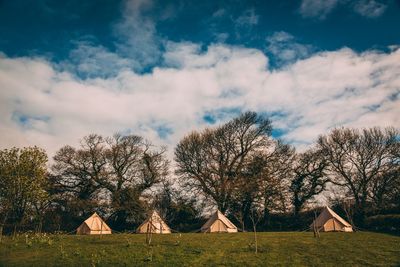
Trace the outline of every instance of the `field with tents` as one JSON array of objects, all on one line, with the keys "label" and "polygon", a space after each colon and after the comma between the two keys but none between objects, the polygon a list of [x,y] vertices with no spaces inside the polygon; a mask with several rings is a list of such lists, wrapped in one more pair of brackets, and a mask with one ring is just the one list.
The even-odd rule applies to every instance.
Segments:
[{"label": "field with tents", "polygon": [[174,166],[170,165],[165,148],[149,144],[140,136],[119,134],[109,137],[93,134],[83,138],[80,147],[64,146],[54,155],[52,165],[47,166],[47,152],[37,147],[0,149],[0,266],[178,266],[211,266],[215,265],[238,266],[282,265],[301,266],[360,266],[371,265],[400,266],[400,190],[399,131],[391,128],[351,129],[336,129],[318,139],[316,143],[305,152],[297,152],[293,146],[272,138],[270,119],[254,112],[246,112],[222,125],[190,133],[177,144],[174,153]]},{"label": "field with tents", "polygon": [[26,233],[3,237],[0,247],[0,265],[9,266],[117,266],[201,266],[224,265],[234,266],[287,265],[299,266],[320,265],[328,266],[347,265],[357,266],[372,265],[398,266],[400,262],[400,237],[388,234],[354,231],[353,227],[330,208],[325,206],[306,231],[290,232],[239,232],[237,227],[220,211],[216,210],[196,233],[178,233],[169,227],[156,210],[151,211],[147,218],[136,230],[136,234],[114,232],[98,214],[94,213],[81,224],[73,234],[50,234]]},{"label": "field with tents", "polygon": [[319,238],[314,238],[313,232],[258,232],[258,254],[254,250],[254,232],[228,234],[181,233],[174,233],[166,235],[154,235],[150,247],[146,243],[146,234],[84,235],[24,235],[3,237],[0,247],[0,266],[148,266],[211,266],[215,265],[238,266],[263,266],[267,265],[298,266],[370,266],[374,265],[387,266],[400,266],[400,236],[368,232],[338,233],[321,233]]}]

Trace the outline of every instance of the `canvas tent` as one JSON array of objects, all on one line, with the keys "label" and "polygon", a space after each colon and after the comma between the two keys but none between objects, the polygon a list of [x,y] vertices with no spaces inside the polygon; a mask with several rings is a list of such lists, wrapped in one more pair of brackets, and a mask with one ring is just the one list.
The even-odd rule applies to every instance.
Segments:
[{"label": "canvas tent", "polygon": [[226,217],[218,210],[217,210],[201,228],[201,232],[208,233],[215,233],[213,232],[222,233],[231,233],[238,232],[237,227]]},{"label": "canvas tent", "polygon": [[91,216],[80,225],[77,229],[77,233],[78,235],[82,235],[89,234],[87,235],[106,234],[111,234],[111,230],[110,228],[102,219],[97,213],[95,213]]},{"label": "canvas tent", "polygon": [[314,224],[316,225],[315,226],[318,230],[323,232],[334,231],[349,232],[353,232],[352,226],[346,221],[333,211],[333,210],[326,206],[319,215],[310,226],[310,229],[313,230],[314,228]]},{"label": "canvas tent", "polygon": [[151,233],[162,234],[170,234],[171,230],[168,226],[162,219],[159,214],[155,211],[153,211],[151,215],[137,228],[136,232],[139,233],[147,233],[149,230]]}]

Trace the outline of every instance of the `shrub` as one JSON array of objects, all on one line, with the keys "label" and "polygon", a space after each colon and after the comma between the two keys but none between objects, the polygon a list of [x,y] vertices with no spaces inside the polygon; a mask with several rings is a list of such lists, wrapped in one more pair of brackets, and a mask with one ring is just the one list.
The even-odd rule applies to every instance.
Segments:
[{"label": "shrub", "polygon": [[367,229],[371,230],[382,231],[400,231],[400,214],[390,214],[386,215],[379,215],[368,217],[366,220],[366,225]]}]

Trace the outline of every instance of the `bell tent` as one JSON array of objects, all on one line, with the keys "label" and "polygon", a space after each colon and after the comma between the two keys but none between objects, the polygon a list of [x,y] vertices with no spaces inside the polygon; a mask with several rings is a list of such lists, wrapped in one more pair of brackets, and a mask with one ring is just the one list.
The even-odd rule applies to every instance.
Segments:
[{"label": "bell tent", "polygon": [[77,234],[80,235],[87,235],[106,234],[111,234],[111,230],[109,226],[105,223],[99,215],[95,212],[95,213],[82,223],[77,229]]},{"label": "bell tent", "polygon": [[153,211],[151,215],[137,228],[136,232],[139,233],[145,233],[149,232],[159,234],[170,234],[171,230],[167,224],[163,221],[159,214],[155,211]]},{"label": "bell tent", "polygon": [[320,231],[325,232],[333,231],[348,232],[353,232],[352,226],[346,221],[333,211],[333,210],[326,206],[319,215],[310,226],[311,232],[314,228],[314,223],[316,228]]},{"label": "bell tent", "polygon": [[218,210],[217,210],[201,228],[201,232],[208,233],[231,233],[238,232],[237,227],[226,217]]}]

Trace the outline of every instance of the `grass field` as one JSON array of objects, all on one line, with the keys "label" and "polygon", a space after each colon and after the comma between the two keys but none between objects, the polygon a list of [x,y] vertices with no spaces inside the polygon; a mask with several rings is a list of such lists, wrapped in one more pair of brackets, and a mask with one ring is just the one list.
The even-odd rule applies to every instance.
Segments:
[{"label": "grass field", "polygon": [[313,238],[313,234],[308,232],[273,232],[269,233],[258,233],[259,252],[254,254],[253,233],[221,234],[187,234],[153,235],[152,246],[145,245],[145,235],[131,234],[118,234],[99,237],[99,236],[51,235],[43,236],[19,236],[15,238],[4,237],[0,246],[0,266],[265,266],[269,265],[295,266],[400,266],[400,237],[384,234],[366,232],[348,233],[322,233],[319,239]]}]

